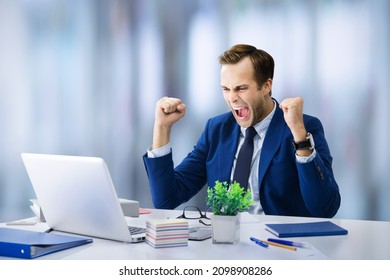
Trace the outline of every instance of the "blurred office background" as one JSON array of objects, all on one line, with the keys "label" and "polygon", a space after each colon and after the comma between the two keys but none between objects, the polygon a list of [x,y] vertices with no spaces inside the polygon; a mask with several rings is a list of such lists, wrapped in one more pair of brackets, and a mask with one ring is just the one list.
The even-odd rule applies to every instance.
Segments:
[{"label": "blurred office background", "polygon": [[[139,200],[142,207],[152,207],[148,183],[141,157],[151,143],[155,101],[166,95],[182,98],[188,107],[186,116],[173,129],[172,145],[176,164],[190,151],[197,140],[207,119],[228,109],[223,99],[219,84],[219,67],[217,58],[224,50],[237,43],[249,43],[268,51],[276,61],[273,95],[279,101],[287,97],[302,96],[305,100],[305,112],[317,116],[322,120],[334,159],[334,172],[339,184],[342,196],[342,205],[336,217],[352,219],[370,219],[390,221],[390,109],[390,0],[248,0],[244,1],[226,0],[81,0],[77,1],[55,0],[0,0],[0,222],[32,216],[28,199],[36,197],[20,158],[20,152],[34,152],[94,156],[101,156],[107,161],[119,197]],[[188,203],[204,205],[204,192]]]}]

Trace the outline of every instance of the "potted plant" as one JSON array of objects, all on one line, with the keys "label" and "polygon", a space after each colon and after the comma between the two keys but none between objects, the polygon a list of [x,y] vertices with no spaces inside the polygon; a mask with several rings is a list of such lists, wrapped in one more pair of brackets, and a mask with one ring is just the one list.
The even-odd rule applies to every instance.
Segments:
[{"label": "potted plant", "polygon": [[235,182],[229,185],[227,182],[222,182],[216,181],[215,186],[213,187],[208,186],[207,193],[207,204],[210,208],[212,212],[211,218],[212,230],[212,239],[213,243],[219,243],[234,244],[238,242],[240,238],[240,213],[248,209],[253,203],[253,201],[250,190],[244,190],[239,183]]}]

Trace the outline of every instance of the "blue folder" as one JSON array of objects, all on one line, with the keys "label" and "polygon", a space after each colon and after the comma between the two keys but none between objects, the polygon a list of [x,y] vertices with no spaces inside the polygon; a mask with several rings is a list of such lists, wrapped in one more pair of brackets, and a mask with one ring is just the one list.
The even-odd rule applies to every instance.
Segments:
[{"label": "blue folder", "polygon": [[52,233],[45,233],[9,228],[0,228],[0,256],[13,257],[17,258],[30,259],[39,257],[48,254],[78,246],[85,244],[91,243],[93,239]]},{"label": "blue folder", "polygon": [[348,234],[347,230],[329,221],[323,221],[319,222],[292,223],[267,224],[265,224],[267,230],[277,236],[282,238],[285,237],[294,237],[317,236],[342,235]]}]

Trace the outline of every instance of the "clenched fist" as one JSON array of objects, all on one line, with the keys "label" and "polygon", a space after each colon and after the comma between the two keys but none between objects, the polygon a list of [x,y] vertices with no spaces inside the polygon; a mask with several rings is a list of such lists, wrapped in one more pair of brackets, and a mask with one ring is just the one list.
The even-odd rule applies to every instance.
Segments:
[{"label": "clenched fist", "polygon": [[299,97],[293,98],[288,98],[282,101],[279,106],[283,110],[284,114],[284,118],[293,135],[295,141],[300,141],[305,139],[307,134],[306,128],[305,128],[303,120],[303,98]]}]

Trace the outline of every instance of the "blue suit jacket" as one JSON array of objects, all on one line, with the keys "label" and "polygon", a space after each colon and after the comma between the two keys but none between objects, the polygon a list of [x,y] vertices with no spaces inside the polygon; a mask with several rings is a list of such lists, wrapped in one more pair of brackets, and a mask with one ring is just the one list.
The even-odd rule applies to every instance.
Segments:
[{"label": "blue suit jacket", "polygon": [[[308,216],[317,217],[333,217],[338,211],[340,204],[340,198],[339,189],[334,177],[331,164],[332,160],[321,122],[315,117],[304,115],[304,121],[307,131],[313,135],[317,154],[313,161],[306,163],[297,163],[294,149],[292,144],[293,138],[290,130],[285,122],[282,110],[277,106],[276,110],[266,134],[260,156],[259,173],[259,186],[260,200],[265,214],[274,215]],[[160,158],[147,158],[146,153],[143,158],[150,184],[152,199],[156,208],[172,209],[189,200],[206,185],[214,186],[216,180],[223,181],[229,181],[234,159],[238,144],[240,129],[231,112],[209,119],[202,134],[192,152],[175,168],[172,158],[172,153]]]}]

